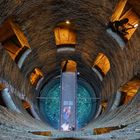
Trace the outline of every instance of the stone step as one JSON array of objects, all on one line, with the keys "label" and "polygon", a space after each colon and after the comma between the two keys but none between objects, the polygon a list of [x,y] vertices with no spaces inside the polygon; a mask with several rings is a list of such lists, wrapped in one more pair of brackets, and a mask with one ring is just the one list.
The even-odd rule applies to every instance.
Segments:
[{"label": "stone step", "polygon": [[0,108],[0,115],[1,113],[0,117],[1,119],[3,115],[3,119],[8,121],[9,123],[9,121],[12,122],[23,124],[23,125],[35,128],[48,129],[47,126],[37,120],[33,119],[32,120],[28,120],[28,119],[24,114],[13,112],[10,110],[5,109],[7,108],[1,107]]}]

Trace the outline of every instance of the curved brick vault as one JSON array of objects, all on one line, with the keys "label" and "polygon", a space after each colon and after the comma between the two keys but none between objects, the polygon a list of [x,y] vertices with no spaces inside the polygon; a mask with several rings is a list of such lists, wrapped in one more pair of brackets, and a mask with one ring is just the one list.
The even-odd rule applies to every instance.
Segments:
[{"label": "curved brick vault", "polygon": [[[9,87],[12,86],[14,90],[14,94],[20,98],[22,93],[23,98],[26,100],[38,110],[36,106],[35,99],[37,90],[31,84],[28,77],[35,67],[39,67],[45,77],[60,73],[61,62],[66,59],[73,59],[77,64],[77,68],[80,73],[85,76],[87,80],[91,82],[96,92],[101,98],[100,103],[107,101],[107,106],[104,112],[95,119],[90,122],[83,130],[76,132],[63,133],[55,130],[41,121],[33,118],[22,110],[21,113],[14,112],[4,107],[0,106],[0,139],[6,140],[7,139],[46,139],[59,137],[60,138],[67,137],[89,139],[140,139],[140,102],[139,104],[140,94],[138,90],[136,95],[129,103],[121,105],[113,110],[111,110],[112,105],[114,102],[117,91],[126,83],[135,77],[140,78],[139,73],[140,75],[140,29],[139,25],[135,32],[122,50],[117,42],[106,31],[110,18],[114,11],[115,7],[119,0],[44,0],[6,0],[0,0],[0,20],[1,26],[7,18],[12,18],[19,26],[27,38],[32,51],[25,60],[21,69],[19,69],[17,65],[6,52],[1,42],[0,49],[0,77],[2,82],[7,81]],[[65,21],[66,20],[70,20],[74,25],[75,31],[76,29],[77,41],[75,47],[75,51],[66,51],[58,52],[55,44],[54,29],[58,23]],[[110,71],[104,76],[102,82],[96,73],[91,69],[96,58],[99,53],[103,53],[108,59],[110,63]],[[129,5],[134,9],[138,16],[140,16],[140,4],[139,0],[128,0]],[[96,128],[104,128],[106,127],[112,130],[106,133],[96,135],[92,132]],[[51,132],[51,135],[46,136],[35,135],[30,132],[43,131]],[[21,107],[21,103],[16,98],[16,105]]]}]

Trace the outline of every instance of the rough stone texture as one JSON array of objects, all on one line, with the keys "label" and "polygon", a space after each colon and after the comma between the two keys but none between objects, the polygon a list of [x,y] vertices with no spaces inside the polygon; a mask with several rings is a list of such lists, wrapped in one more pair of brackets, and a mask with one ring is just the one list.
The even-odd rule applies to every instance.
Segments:
[{"label": "rough stone texture", "polygon": [[[109,113],[109,109],[114,99],[114,95],[119,88],[135,76],[140,74],[140,59],[139,55],[140,49],[140,26],[136,31],[123,50],[119,46],[117,43],[106,31],[107,24],[116,4],[118,0],[35,0],[0,0],[0,23],[10,16],[12,16],[24,32],[28,39],[32,51],[24,63],[22,70],[20,71],[7,54],[5,54],[1,48],[0,52],[0,76],[4,79],[17,90],[24,94],[28,99],[32,101],[34,97],[32,88],[28,81],[29,75],[35,67],[39,67],[46,77],[53,71],[58,72],[59,74],[61,61],[68,59],[72,59],[76,61],[78,65],[78,71],[92,84],[95,89],[96,93],[103,100],[108,100],[108,110],[94,121],[90,123],[86,129],[92,129],[96,127],[115,126],[127,123],[128,127],[121,130],[114,131],[110,133],[99,136],[89,135],[88,138],[101,139],[109,139],[140,138],[140,132],[135,133],[132,129],[133,127],[140,128],[137,122],[140,120],[139,115],[139,95],[129,104],[123,106]],[[57,23],[68,19],[75,25],[77,36],[76,52],[65,52],[57,53],[57,49],[55,42],[53,30]],[[8,117],[10,111],[4,111],[0,113],[2,117],[1,122],[5,118],[9,123],[11,127],[4,125],[4,127],[0,127],[1,131],[0,136],[4,139],[10,138],[11,136],[15,139],[34,139],[33,135],[29,134],[25,137],[25,129],[30,128],[29,126],[33,121],[29,119],[26,123],[26,128],[23,123],[24,115],[20,119],[17,115]],[[104,53],[109,59],[111,66],[110,70],[101,82],[95,73],[91,69],[94,61],[99,53]],[[140,4],[139,0],[130,0],[129,4],[133,6],[136,12],[139,14]],[[75,135],[76,137],[80,137],[80,135],[85,135],[86,130]],[[54,136],[63,136],[65,134],[53,132]],[[14,118],[17,123],[13,122],[12,118]],[[128,134],[128,129],[131,132]],[[6,133],[4,129],[8,130]]]}]

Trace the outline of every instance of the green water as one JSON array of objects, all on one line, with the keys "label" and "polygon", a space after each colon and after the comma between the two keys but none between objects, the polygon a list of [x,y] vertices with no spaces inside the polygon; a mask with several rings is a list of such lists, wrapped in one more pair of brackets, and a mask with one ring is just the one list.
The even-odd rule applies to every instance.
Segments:
[{"label": "green water", "polygon": [[[42,116],[46,122],[52,126],[57,129],[59,128],[60,108],[60,82],[59,80],[56,80],[52,81],[48,84],[44,86],[44,87],[41,91],[41,98],[39,102],[40,114],[41,112]],[[93,116],[95,112],[96,108],[96,103],[95,99],[91,99],[91,98],[95,98],[95,94],[91,87],[86,83],[82,80],[83,81],[78,80],[77,98],[77,127],[80,128],[84,127],[91,119]]]}]

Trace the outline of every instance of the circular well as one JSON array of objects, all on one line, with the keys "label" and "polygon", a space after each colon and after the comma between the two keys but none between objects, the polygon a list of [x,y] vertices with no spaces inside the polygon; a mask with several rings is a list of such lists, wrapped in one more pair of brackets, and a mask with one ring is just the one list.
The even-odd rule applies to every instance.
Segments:
[{"label": "circular well", "polygon": [[[60,85],[60,78],[58,78],[50,81],[48,84],[44,85],[44,86],[40,92],[39,107],[41,116],[46,123],[49,124],[56,129],[59,129],[60,124],[60,90],[61,92]],[[96,97],[95,93],[91,86],[84,80],[82,79],[78,79],[77,98],[77,106],[76,110],[77,115],[76,118],[77,118],[76,123],[78,129],[79,129],[87,125],[91,119],[92,119],[96,112],[96,105],[97,107]]]}]

